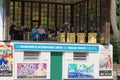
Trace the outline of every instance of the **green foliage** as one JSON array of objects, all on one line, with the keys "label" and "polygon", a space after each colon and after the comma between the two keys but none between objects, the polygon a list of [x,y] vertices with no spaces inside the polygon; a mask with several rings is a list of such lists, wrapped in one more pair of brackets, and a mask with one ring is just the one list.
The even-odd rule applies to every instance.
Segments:
[{"label": "green foliage", "polygon": [[116,63],[120,63],[120,37],[118,37],[111,35],[111,43],[113,46],[113,62]]},{"label": "green foliage", "polygon": [[120,30],[120,0],[116,0],[116,5],[117,9],[116,9],[117,21],[117,25],[119,28]]}]

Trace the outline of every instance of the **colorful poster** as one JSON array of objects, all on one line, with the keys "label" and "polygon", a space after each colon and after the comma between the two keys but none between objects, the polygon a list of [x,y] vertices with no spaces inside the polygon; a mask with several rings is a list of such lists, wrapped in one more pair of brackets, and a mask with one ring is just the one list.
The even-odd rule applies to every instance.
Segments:
[{"label": "colorful poster", "polygon": [[45,63],[18,63],[17,66],[17,78],[46,78],[47,76],[47,64]]},{"label": "colorful poster", "polygon": [[94,64],[79,64],[81,65],[77,64],[69,64],[68,67],[68,78],[94,78]]},{"label": "colorful poster", "polygon": [[12,64],[13,54],[13,46],[11,45],[0,45],[0,76],[12,76],[12,68],[13,62]]},{"label": "colorful poster", "polygon": [[112,54],[110,49],[109,46],[104,46],[101,50],[99,60],[99,76],[112,76]]}]

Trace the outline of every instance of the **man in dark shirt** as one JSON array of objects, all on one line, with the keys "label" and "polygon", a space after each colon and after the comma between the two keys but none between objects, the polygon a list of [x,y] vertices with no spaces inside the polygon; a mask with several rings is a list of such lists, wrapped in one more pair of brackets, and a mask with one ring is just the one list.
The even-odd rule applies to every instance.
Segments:
[{"label": "man in dark shirt", "polygon": [[10,30],[11,40],[14,40],[15,28],[14,30],[15,26],[13,23],[10,28]]}]

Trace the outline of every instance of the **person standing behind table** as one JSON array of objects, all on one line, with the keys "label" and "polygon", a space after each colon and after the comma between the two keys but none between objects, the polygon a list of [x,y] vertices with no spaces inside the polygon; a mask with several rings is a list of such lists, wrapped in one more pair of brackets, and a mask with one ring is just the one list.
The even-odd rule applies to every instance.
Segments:
[{"label": "person standing behind table", "polygon": [[39,34],[41,38],[41,41],[43,41],[46,33],[45,32],[45,31],[42,26],[43,25],[40,25],[37,31],[38,31]]}]

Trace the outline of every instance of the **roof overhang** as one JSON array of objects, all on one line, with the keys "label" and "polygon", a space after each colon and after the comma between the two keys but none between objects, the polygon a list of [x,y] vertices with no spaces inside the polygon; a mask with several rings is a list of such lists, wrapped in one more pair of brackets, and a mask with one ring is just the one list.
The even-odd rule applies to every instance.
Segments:
[{"label": "roof overhang", "polygon": [[32,2],[30,1],[35,2],[41,2],[50,3],[54,3],[67,4],[73,4],[78,3],[82,1],[86,1],[84,0],[16,0],[19,1],[28,1]]}]

